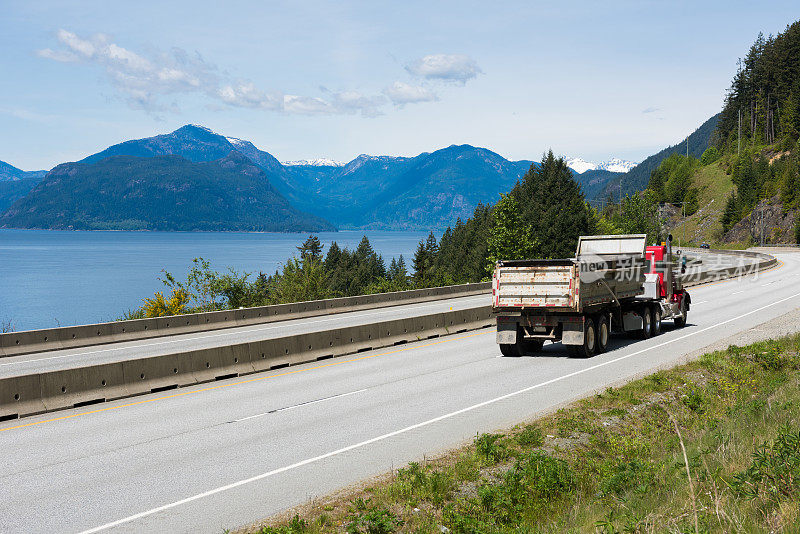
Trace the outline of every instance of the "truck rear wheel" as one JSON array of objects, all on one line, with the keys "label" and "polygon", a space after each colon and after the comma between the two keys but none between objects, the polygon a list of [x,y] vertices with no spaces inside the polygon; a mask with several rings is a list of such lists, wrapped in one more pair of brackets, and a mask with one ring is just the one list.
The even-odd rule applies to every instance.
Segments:
[{"label": "truck rear wheel", "polygon": [[638,333],[638,337],[641,339],[649,339],[652,335],[652,319],[650,309],[645,307],[638,312],[642,320],[642,329]]},{"label": "truck rear wheel", "polygon": [[586,320],[584,334],[584,343],[581,345],[568,345],[571,356],[579,358],[590,358],[595,354],[597,338],[594,320]]},{"label": "truck rear wheel", "polygon": [[680,312],[681,315],[674,318],[674,325],[679,328],[685,327],[686,323],[687,314],[686,303],[684,299],[681,299]]},{"label": "truck rear wheel", "polygon": [[660,306],[657,305],[652,308],[651,319],[651,323],[652,335],[656,336],[660,334],[662,330],[662,315],[661,311]]},{"label": "truck rear wheel", "polygon": [[517,357],[521,355],[518,349],[518,344],[517,343],[513,344],[500,344],[501,354],[506,357]]},{"label": "truck rear wheel", "polygon": [[606,351],[610,337],[610,332],[609,319],[607,315],[601,314],[595,319],[596,337],[596,353],[602,353]]},{"label": "truck rear wheel", "polygon": [[507,357],[517,357],[538,352],[542,349],[543,341],[533,340],[519,340],[522,334],[518,332],[518,341],[514,344],[500,344],[501,353]]}]

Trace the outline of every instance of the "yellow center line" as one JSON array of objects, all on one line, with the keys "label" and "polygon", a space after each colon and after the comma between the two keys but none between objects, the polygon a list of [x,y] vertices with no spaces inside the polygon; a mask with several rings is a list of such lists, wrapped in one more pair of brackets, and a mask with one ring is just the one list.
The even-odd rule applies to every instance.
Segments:
[{"label": "yellow center line", "polygon": [[235,382],[179,392],[154,398],[113,406],[52,418],[4,428],[0,428],[0,432],[45,424],[87,415],[115,410],[198,393],[210,391],[291,375],[365,360],[382,356],[386,356],[412,350],[439,345],[448,342],[466,339],[485,334],[489,332],[476,332],[468,335],[456,337],[449,337],[433,342],[359,357],[285,372],[252,378]]}]

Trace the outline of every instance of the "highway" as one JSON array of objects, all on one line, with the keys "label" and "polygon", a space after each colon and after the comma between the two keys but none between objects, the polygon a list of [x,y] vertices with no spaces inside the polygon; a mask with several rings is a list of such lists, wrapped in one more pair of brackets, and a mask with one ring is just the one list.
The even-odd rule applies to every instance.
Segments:
[{"label": "highway", "polygon": [[[800,307],[800,254],[776,254],[780,266],[755,276],[703,285],[690,289],[693,303],[686,329],[672,329],[666,323],[663,335],[644,341],[613,338],[610,351],[587,360],[569,359],[560,345],[547,345],[539,356],[501,359],[491,328],[160,393],[0,423],[0,448],[8,460],[0,465],[0,532],[218,532],[260,519],[315,497],[469,441],[478,433],[506,427],[554,409],[564,403],[682,361],[687,354]],[[52,365],[36,355],[15,358],[15,365]],[[264,326],[289,334],[289,322]],[[73,350],[87,358],[102,346]],[[398,307],[360,314],[403,313]],[[345,313],[325,319],[346,320]],[[470,305],[487,297],[469,297]]]}]

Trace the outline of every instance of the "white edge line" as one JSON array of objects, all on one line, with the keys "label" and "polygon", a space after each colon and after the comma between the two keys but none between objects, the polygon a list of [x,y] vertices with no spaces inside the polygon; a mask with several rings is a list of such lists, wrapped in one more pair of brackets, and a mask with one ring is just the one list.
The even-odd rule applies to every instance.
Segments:
[{"label": "white edge line", "polygon": [[80,534],[92,534],[127,523],[216,494],[220,493],[319,461],[399,435],[433,424],[536,389],[627,359],[647,351],[667,345],[706,331],[716,328],[789,300],[797,298],[800,292],[733,318],[642,350],[585,368],[491,399],[412,425],[354,444],[314,457],[310,458],[214,489],[168,504],[105,524],[79,533]]}]

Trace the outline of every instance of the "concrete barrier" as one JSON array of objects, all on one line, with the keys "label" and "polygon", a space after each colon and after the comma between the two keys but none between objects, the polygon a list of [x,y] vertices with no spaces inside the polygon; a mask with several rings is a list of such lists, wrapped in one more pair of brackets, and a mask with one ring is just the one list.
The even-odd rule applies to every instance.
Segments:
[{"label": "concrete barrier", "polygon": [[0,420],[14,419],[45,412],[46,408],[42,401],[42,392],[39,374],[11,377],[0,380]]},{"label": "concrete barrier", "polygon": [[480,283],[340,298],[231,310],[227,310],[149,319],[143,319],[7,333],[0,334],[0,357],[126,341],[242,326],[384,307],[435,300],[446,297],[472,296],[490,291],[490,283]]},{"label": "concrete barrier", "polygon": [[39,374],[41,391],[40,398],[47,411],[52,411],[60,409],[96,403],[128,396],[128,392],[123,377],[123,368],[121,363],[110,363],[43,373]]},{"label": "concrete barrier", "polygon": [[26,376],[0,379],[0,418],[17,417],[154,392],[232,377],[354,353],[486,326],[493,324],[490,306],[474,308],[289,336],[262,341],[180,352],[158,356],[35,374]]},{"label": "concrete barrier", "polygon": [[687,275],[688,280],[684,281],[684,287],[691,287],[723,279],[730,278],[731,276],[752,274],[772,267],[777,263],[777,259],[770,255],[755,251],[726,250],[710,249],[684,248],[682,250],[702,255],[713,254],[724,254],[722,255],[756,258],[758,261],[751,263],[751,267],[745,267],[738,265],[708,270],[703,270]]}]

